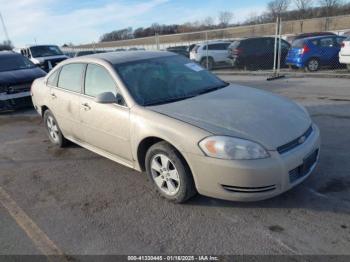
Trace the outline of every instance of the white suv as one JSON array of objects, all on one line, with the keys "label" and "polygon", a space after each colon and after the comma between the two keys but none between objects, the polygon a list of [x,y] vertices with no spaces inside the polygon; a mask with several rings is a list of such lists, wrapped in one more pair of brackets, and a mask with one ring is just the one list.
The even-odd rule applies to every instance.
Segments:
[{"label": "white suv", "polygon": [[339,62],[347,65],[348,70],[350,70],[350,36],[343,41],[341,50],[339,54]]},{"label": "white suv", "polygon": [[[210,69],[212,69],[216,64],[223,63],[227,63],[228,55],[228,48],[231,43],[232,42],[226,41],[219,41],[215,42],[211,42],[207,45],[206,43],[198,44],[194,47],[190,53],[190,59],[195,61],[199,63],[204,67]],[[206,58],[208,54],[208,62]]]}]

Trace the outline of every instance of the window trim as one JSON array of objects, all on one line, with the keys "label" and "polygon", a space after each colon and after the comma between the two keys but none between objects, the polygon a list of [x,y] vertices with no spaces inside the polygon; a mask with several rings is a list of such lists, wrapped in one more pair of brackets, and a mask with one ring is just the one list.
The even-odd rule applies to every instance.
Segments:
[{"label": "window trim", "polygon": [[[58,88],[58,82],[62,67],[61,65],[58,69],[56,69],[51,72],[50,73],[47,77],[46,81],[46,85],[51,87]],[[55,74],[56,71],[58,75],[57,77],[57,81],[56,86],[52,85],[49,84],[49,78],[54,74]]]},{"label": "window trim", "polygon": [[87,95],[85,92],[85,88],[86,76],[88,65],[94,65],[100,67],[106,71],[108,73],[112,80],[115,84],[116,90],[116,94],[120,94],[122,97],[125,103],[125,105],[118,104],[117,102],[113,103],[113,105],[116,105],[125,108],[129,108],[127,102],[122,94],[121,95],[120,89],[118,85],[115,80],[105,66],[102,65],[97,63],[91,62],[87,62],[85,68],[83,75],[82,91],[81,94],[83,96],[86,98],[91,98],[89,99],[95,100],[95,97],[93,96]]}]

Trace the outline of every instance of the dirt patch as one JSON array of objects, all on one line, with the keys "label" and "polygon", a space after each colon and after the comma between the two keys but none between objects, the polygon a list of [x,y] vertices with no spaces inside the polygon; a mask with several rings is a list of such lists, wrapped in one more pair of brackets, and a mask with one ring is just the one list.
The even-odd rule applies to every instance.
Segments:
[{"label": "dirt patch", "polygon": [[34,134],[38,133],[38,131],[33,129],[34,130],[30,130],[26,133],[29,134]]},{"label": "dirt patch", "polygon": [[46,152],[54,157],[59,157],[66,156],[70,154],[69,150],[61,148],[59,148],[53,145],[49,145],[46,150]]},{"label": "dirt patch", "polygon": [[317,190],[319,193],[323,194],[346,191],[350,189],[350,181],[349,181],[345,179],[338,178],[334,178],[334,179],[329,180],[326,184]]},{"label": "dirt patch", "polygon": [[278,225],[273,225],[268,227],[270,231],[280,233],[284,231],[284,228]]}]

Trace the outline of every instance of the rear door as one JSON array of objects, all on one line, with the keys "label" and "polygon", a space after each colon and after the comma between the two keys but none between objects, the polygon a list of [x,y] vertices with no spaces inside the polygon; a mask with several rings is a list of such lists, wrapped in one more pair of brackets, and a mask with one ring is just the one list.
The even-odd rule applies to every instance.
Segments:
[{"label": "rear door", "polygon": [[217,62],[223,62],[227,61],[228,57],[228,49],[229,43],[218,43],[214,44],[209,44],[208,47],[208,55],[213,57],[214,61]]},{"label": "rear door", "polygon": [[67,137],[71,137],[75,139],[82,139],[82,133],[80,127],[80,121],[79,117],[80,107],[80,99],[82,87],[83,74],[85,70],[86,65],[82,63],[73,63],[62,66],[62,68],[53,74],[51,76],[48,80],[48,85],[50,88],[50,109],[54,115],[63,133]]}]

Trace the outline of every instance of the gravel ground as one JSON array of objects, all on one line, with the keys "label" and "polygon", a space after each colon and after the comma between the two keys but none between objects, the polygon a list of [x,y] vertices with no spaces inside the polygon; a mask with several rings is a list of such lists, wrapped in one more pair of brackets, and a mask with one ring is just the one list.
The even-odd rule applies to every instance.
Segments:
[{"label": "gravel ground", "polygon": [[[303,78],[284,79],[267,82],[263,76],[235,76],[223,75],[222,79],[239,84],[265,89],[288,97],[306,106],[322,133],[322,150],[319,164],[313,175],[300,185],[287,193],[269,200],[253,203],[242,203],[223,201],[200,196],[183,205],[176,205],[159,198],[144,175],[129,169],[77,146],[72,145],[65,149],[58,149],[52,146],[45,134],[41,119],[31,110],[0,115],[0,185],[37,226],[67,255],[98,254],[345,254],[350,255],[350,152],[350,85],[348,79],[321,79]],[[39,249],[0,204],[0,254],[40,254]]]}]

